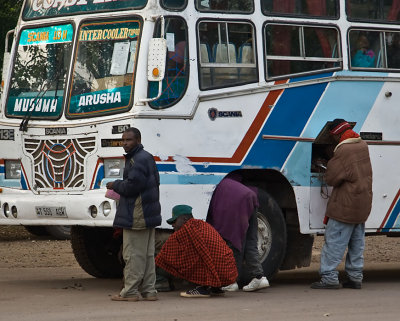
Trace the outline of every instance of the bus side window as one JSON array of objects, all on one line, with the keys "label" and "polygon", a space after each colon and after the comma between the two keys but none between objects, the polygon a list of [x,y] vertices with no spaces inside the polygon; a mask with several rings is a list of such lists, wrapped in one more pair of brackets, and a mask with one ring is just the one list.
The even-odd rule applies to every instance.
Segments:
[{"label": "bus side window", "polygon": [[391,23],[400,21],[400,0],[387,0],[383,1],[367,0],[363,1],[355,0],[347,0],[346,3],[346,10],[349,21],[362,21],[369,22],[374,21],[379,21],[383,23]]},{"label": "bus side window", "polygon": [[400,32],[393,32],[389,33],[386,33],[386,46],[387,58],[388,68],[395,69],[400,69]]},{"label": "bus side window", "polygon": [[[188,84],[189,68],[188,50],[187,27],[185,21],[181,18],[174,17],[174,18],[165,17],[165,34],[164,36],[167,41],[166,73],[162,85],[162,93],[160,98],[154,101],[149,103],[151,107],[159,109],[170,107],[179,101],[183,96],[186,90]],[[149,82],[149,97],[153,97],[157,95],[158,89],[158,82]],[[160,24],[158,23],[156,27],[155,37],[159,37],[160,31]]]},{"label": "bus side window", "polygon": [[183,10],[187,5],[187,0],[160,0],[160,3],[162,7],[168,10],[174,11]]},{"label": "bus side window", "polygon": [[196,7],[199,11],[206,12],[213,11],[218,12],[241,13],[250,13],[254,11],[254,0],[196,0]]},{"label": "bus side window", "polygon": [[350,64],[352,69],[378,68],[383,67],[382,62],[381,32],[376,32],[365,30],[351,30],[349,36],[350,44],[349,48],[351,57]]},{"label": "bus side window", "polygon": [[203,21],[198,25],[199,39],[199,80],[201,89],[207,89],[239,85],[245,83],[258,81],[258,77],[256,65],[255,52],[253,39],[254,29],[252,25],[248,23],[218,22]]},{"label": "bus side window", "polygon": [[266,52],[267,68],[267,78],[273,78],[294,75],[301,75],[312,72],[326,72],[327,70],[338,69],[342,67],[342,62],[341,53],[339,49],[339,38],[337,29],[332,27],[268,24],[265,29]]}]

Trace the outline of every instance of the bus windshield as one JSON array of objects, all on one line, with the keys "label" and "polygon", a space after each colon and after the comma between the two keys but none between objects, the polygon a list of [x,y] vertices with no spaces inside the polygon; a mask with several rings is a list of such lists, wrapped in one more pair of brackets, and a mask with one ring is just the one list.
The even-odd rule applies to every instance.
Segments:
[{"label": "bus windshield", "polygon": [[73,30],[72,24],[63,25],[31,29],[25,29],[21,33],[12,76],[10,84],[9,97],[7,102],[6,111],[7,116],[20,118],[25,117],[40,119],[43,118],[58,118],[61,114],[67,72],[70,60],[72,44]]},{"label": "bus windshield", "polygon": [[77,118],[99,116],[124,111],[129,108],[132,97],[138,42],[141,26],[141,22],[137,19],[127,21],[99,21],[83,24],[79,31],[78,47],[75,59],[70,97],[70,101],[66,111],[66,116],[70,118]]}]

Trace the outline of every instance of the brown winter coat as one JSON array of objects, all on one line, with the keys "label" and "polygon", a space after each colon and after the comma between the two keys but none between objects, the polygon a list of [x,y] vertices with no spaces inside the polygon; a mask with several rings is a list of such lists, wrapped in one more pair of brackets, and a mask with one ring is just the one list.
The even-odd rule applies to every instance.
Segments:
[{"label": "brown winter coat", "polygon": [[326,216],[341,222],[355,224],[364,223],[367,219],[370,213],[372,202],[372,169],[367,144],[360,138],[349,138],[339,144],[336,148],[333,158],[328,162],[325,177],[327,184],[333,186],[333,190],[327,205]]}]

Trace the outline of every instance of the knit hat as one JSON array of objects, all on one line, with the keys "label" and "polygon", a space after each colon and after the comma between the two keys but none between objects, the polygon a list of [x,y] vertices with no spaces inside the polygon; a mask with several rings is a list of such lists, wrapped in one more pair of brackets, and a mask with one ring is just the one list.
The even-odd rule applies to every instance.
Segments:
[{"label": "knit hat", "polygon": [[337,135],[342,133],[348,129],[351,129],[352,127],[348,122],[343,119],[336,119],[334,120],[333,120],[329,127],[331,136],[332,135]]},{"label": "knit hat", "polygon": [[187,214],[191,215],[192,213],[192,207],[188,205],[177,205],[173,207],[172,212],[172,218],[168,219],[167,222],[168,224],[172,224],[176,221],[179,216]]}]

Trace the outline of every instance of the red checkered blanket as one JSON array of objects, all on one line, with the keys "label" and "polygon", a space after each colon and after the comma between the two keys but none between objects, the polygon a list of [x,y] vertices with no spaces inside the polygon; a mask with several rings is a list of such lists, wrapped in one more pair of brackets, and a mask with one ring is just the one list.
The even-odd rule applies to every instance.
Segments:
[{"label": "red checkered blanket", "polygon": [[157,265],[176,277],[184,279],[199,285],[217,287],[225,286],[234,283],[238,275],[233,253],[219,234],[212,226],[202,220],[190,219],[180,229],[170,236],[155,259]]}]

